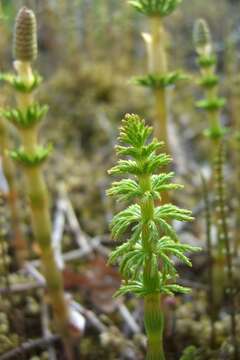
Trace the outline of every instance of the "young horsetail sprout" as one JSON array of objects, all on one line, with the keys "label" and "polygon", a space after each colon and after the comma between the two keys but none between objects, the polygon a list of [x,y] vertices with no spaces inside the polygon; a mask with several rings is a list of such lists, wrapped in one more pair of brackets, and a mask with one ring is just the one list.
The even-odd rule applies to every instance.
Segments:
[{"label": "young horsetail sprout", "polygon": [[[209,128],[205,131],[205,135],[208,136],[211,142],[211,161],[212,175],[211,182],[217,189],[216,179],[218,178],[215,172],[216,168],[214,164],[218,157],[220,145],[222,142],[225,129],[221,124],[220,117],[220,112],[225,103],[224,99],[218,97],[218,89],[219,77],[215,74],[216,58],[214,52],[209,28],[205,20],[201,19],[195,23],[193,34],[193,38],[196,51],[198,55],[197,63],[199,64],[201,76],[199,82],[204,91],[205,99],[201,100],[196,103],[197,107],[206,111]],[[224,281],[224,274],[222,271],[222,267],[225,262],[225,246],[219,231],[218,222],[218,217],[216,220],[216,224],[218,228],[218,240],[217,249],[212,253],[213,261],[212,261],[214,281],[214,295],[215,309],[218,309],[222,301],[224,289],[222,285]],[[217,194],[215,194],[217,200]]]},{"label": "young horsetail sprout", "polygon": [[[15,262],[17,265],[17,267],[21,267],[27,257],[27,244],[24,238],[20,222],[20,211],[18,201],[18,194],[16,181],[15,176],[15,170],[14,165],[7,153],[10,148],[10,133],[8,124],[2,116],[0,116],[0,152],[2,163],[3,172],[7,182],[8,187],[7,192],[7,198],[10,210],[11,216],[11,232],[12,246],[14,254]],[[2,30],[2,20],[4,17],[2,13],[1,4],[0,7],[0,30]],[[1,81],[1,74],[0,79]]]},{"label": "young horsetail sprout", "polygon": [[14,37],[14,47],[13,51],[15,60],[14,65],[18,75],[6,75],[5,80],[15,89],[18,108],[14,109],[10,109],[3,112],[4,117],[13,124],[19,132],[22,144],[20,148],[11,152],[11,157],[20,164],[24,173],[31,212],[32,223],[34,234],[40,248],[44,274],[46,279],[51,304],[54,311],[56,325],[64,341],[68,358],[72,358],[69,330],[69,316],[68,309],[64,295],[63,281],[60,271],[57,266],[54,253],[51,242],[51,235],[52,231],[49,207],[49,197],[42,171],[42,166],[49,154],[51,148],[38,145],[39,122],[45,117],[48,107],[44,105],[39,104],[35,101],[33,92],[41,82],[41,78],[32,71],[31,63],[36,59],[37,53],[37,42],[36,21],[34,13],[24,6],[18,13],[16,21]]},{"label": "young horsetail sprout", "polygon": [[[210,31],[206,22],[202,18],[196,22],[193,33],[193,39],[198,57],[198,61],[201,71],[201,77],[199,84],[203,87],[205,94],[205,99],[201,100],[197,102],[197,107],[206,111],[210,127],[204,133],[211,140],[212,156],[212,181],[214,185],[215,192],[216,204],[215,213],[217,229],[217,251],[212,255],[213,259],[213,274],[214,292],[213,296],[217,309],[222,301],[224,286],[230,288],[229,295],[231,306],[231,329],[235,352],[235,359],[238,359],[238,350],[236,338],[236,325],[235,312],[234,291],[232,261],[232,251],[230,242],[228,225],[227,220],[228,213],[227,208],[224,181],[224,169],[225,157],[224,150],[226,129],[221,123],[221,110],[225,104],[225,99],[218,97],[218,87],[219,79],[215,72],[216,62],[216,58],[213,49]],[[227,278],[225,278],[223,269],[225,265],[227,269]]]},{"label": "young horsetail sprout", "polygon": [[167,125],[168,116],[167,112],[166,91],[167,87],[174,85],[178,81],[186,78],[180,71],[168,72],[168,64],[166,50],[166,35],[164,27],[163,18],[171,14],[181,2],[181,0],[133,0],[128,2],[138,11],[148,17],[150,25],[150,34],[143,33],[143,37],[147,46],[148,62],[148,74],[145,76],[137,77],[135,81],[139,85],[151,88],[153,91],[155,99],[155,112],[154,131],[155,135],[159,140],[164,142],[164,146],[167,153],[171,153],[169,146],[169,141]]},{"label": "young horsetail sprout", "polygon": [[163,295],[173,295],[177,293],[185,293],[190,290],[174,283],[177,275],[177,271],[171,256],[175,256],[191,267],[191,263],[185,253],[201,249],[185,244],[181,244],[175,231],[169,221],[173,220],[184,221],[192,221],[191,212],[177,207],[171,204],[158,205],[164,191],[179,189],[180,185],[171,183],[174,173],[159,173],[159,167],[168,165],[172,158],[164,153],[158,153],[159,149],[163,147],[163,143],[156,139],[150,140],[152,128],[145,125],[145,122],[136,115],[127,115],[122,123],[119,140],[120,144],[116,149],[118,155],[127,159],[120,159],[116,165],[108,172],[113,175],[125,175],[127,178],[114,182],[108,191],[108,195],[114,196],[120,200],[127,200],[134,203],[118,214],[113,218],[111,226],[113,239],[120,238],[130,230],[129,239],[111,253],[109,262],[113,263],[118,259],[120,266],[120,271],[124,279],[120,288],[115,296],[123,295],[129,292],[144,298],[144,322],[148,340],[147,360],[165,360],[163,344],[164,318],[162,304]]},{"label": "young horsetail sprout", "polygon": [[[206,132],[212,142],[217,144],[222,141],[223,137],[227,130],[221,125],[220,117],[221,111],[225,104],[225,99],[218,96],[218,89],[219,79],[215,72],[217,60],[213,50],[213,48],[210,31],[206,22],[202,18],[195,23],[193,34],[194,45],[198,56],[197,62],[200,68],[201,76],[198,84],[204,89],[205,99],[198,101],[196,105],[197,107],[206,111],[209,123],[209,128]],[[214,153],[218,146],[213,146],[213,151]]]}]

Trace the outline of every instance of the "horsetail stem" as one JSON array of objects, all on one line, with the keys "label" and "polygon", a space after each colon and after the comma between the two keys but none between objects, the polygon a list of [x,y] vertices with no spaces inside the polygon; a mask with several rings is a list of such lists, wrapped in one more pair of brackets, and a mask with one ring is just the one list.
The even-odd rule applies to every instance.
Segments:
[{"label": "horsetail stem", "polygon": [[134,201],[134,203],[114,217],[111,225],[113,238],[120,238],[130,227],[131,231],[129,239],[110,254],[110,263],[119,260],[121,273],[124,280],[115,296],[123,295],[129,292],[144,298],[144,322],[148,340],[147,360],[165,360],[163,345],[164,317],[163,313],[162,300],[165,294],[172,295],[177,292],[184,293],[189,290],[174,283],[177,272],[171,258],[171,254],[177,256],[188,265],[192,264],[184,252],[200,250],[189,245],[181,244],[175,231],[170,223],[171,220],[188,221],[192,220],[191,212],[177,207],[171,204],[157,206],[162,200],[162,192],[181,188],[181,185],[170,183],[174,173],[159,173],[159,167],[168,165],[171,160],[169,156],[163,153],[158,154],[158,150],[164,145],[156,139],[149,140],[153,129],[149,127],[136,115],[127,115],[123,121],[119,139],[120,144],[117,148],[117,152],[120,157],[127,157],[128,160],[119,160],[116,166],[111,169],[110,173],[116,175],[126,175],[130,177],[113,183],[107,194],[122,200]]},{"label": "horsetail stem", "polygon": [[[141,215],[143,223],[142,226],[142,247],[148,256],[146,258],[143,270],[143,284],[147,290],[149,288],[150,294],[145,296],[144,301],[144,323],[148,339],[148,347],[147,360],[164,360],[165,358],[163,348],[163,341],[164,319],[162,308],[160,293],[151,294],[152,287],[152,283],[156,283],[158,286],[158,271],[157,267],[152,273],[152,264],[153,260],[151,236],[149,225],[154,219],[154,200],[151,198],[148,198],[140,200]],[[140,188],[143,193],[152,192],[151,175],[146,176],[139,176],[139,184]]]},{"label": "horsetail stem", "polygon": [[[160,17],[150,17],[150,28],[152,52],[152,65],[151,63],[151,59],[148,59],[149,65],[149,73],[153,74],[157,74],[163,76],[167,74],[167,58],[165,46],[166,37],[162,21]],[[153,90],[155,99],[155,116],[154,129],[155,135],[159,140],[164,141],[165,145],[166,152],[170,153],[167,123],[168,116],[167,111],[166,87],[159,87]]]},{"label": "horsetail stem", "polygon": [[[194,38],[196,50],[198,54],[198,63],[200,67],[202,76],[199,84],[204,88],[206,98],[198,102],[197,106],[207,112],[210,125],[209,129],[205,132],[211,141],[212,153],[212,180],[215,186],[216,209],[215,213],[217,229],[217,250],[213,255],[214,297],[217,309],[222,301],[224,286],[225,283],[230,290],[231,312],[231,329],[235,353],[234,355],[236,360],[238,357],[238,351],[236,339],[236,329],[235,304],[233,291],[234,287],[233,281],[232,254],[227,221],[226,200],[224,186],[224,176],[223,171],[225,160],[224,152],[223,148],[224,144],[224,137],[226,130],[221,124],[221,110],[225,104],[225,99],[218,97],[218,85],[219,79],[215,73],[216,59],[213,50],[210,31],[208,25],[202,18],[196,22],[194,30]],[[223,269],[226,264],[227,270],[227,279],[225,280]]]},{"label": "horsetail stem", "polygon": [[153,1],[149,0],[145,1],[141,0],[128,1],[136,10],[148,17],[150,26],[150,34],[143,34],[147,49],[148,59],[148,74],[142,77],[136,78],[136,82],[140,85],[149,87],[153,90],[155,101],[154,135],[160,140],[164,142],[164,146],[167,153],[171,153],[169,144],[168,125],[167,96],[166,90],[168,86],[173,85],[183,77],[179,72],[168,73],[168,63],[166,49],[166,35],[163,22],[163,18],[171,14],[181,1],[175,0],[161,0]]},{"label": "horsetail stem", "polygon": [[[205,132],[206,136],[208,136],[211,142],[211,166],[212,170],[211,183],[214,184],[217,174],[215,173],[216,169],[214,162],[219,150],[224,132],[224,129],[221,124],[220,119],[220,111],[224,104],[223,99],[218,97],[218,78],[215,73],[216,63],[216,58],[214,54],[211,40],[210,31],[207,23],[203,19],[199,19],[194,25],[193,38],[196,51],[198,55],[197,62],[200,68],[200,73],[201,77],[199,81],[200,86],[202,86],[205,95],[205,99],[201,100],[196,103],[197,107],[206,111],[209,127]],[[217,251],[215,248],[212,254],[212,267],[214,283],[214,293],[213,295],[215,307],[218,310],[224,294],[224,288],[222,285],[225,280],[224,272],[222,271],[225,261],[224,248],[220,241],[220,236],[218,236]],[[220,233],[219,224],[215,221],[216,223],[218,234]],[[216,214],[214,214],[215,220],[216,220]]]},{"label": "horsetail stem", "polygon": [[[237,360],[238,358],[238,352],[236,320],[236,310],[234,288],[233,268],[232,259],[232,254],[227,217],[228,211],[226,204],[226,198],[224,180],[223,168],[225,161],[225,153],[224,144],[220,143],[219,152],[216,157],[215,162],[216,188],[216,193],[217,197],[216,202],[217,208],[218,230],[218,242],[223,250],[225,250],[225,256],[227,265],[228,289],[229,287],[228,296],[231,307],[230,318],[231,316],[231,331],[233,340],[234,348],[234,359]],[[221,257],[222,252],[220,248],[221,253],[220,255]]]},{"label": "horsetail stem", "polygon": [[13,159],[20,163],[25,176],[26,188],[28,195],[31,212],[31,217],[34,234],[40,248],[43,269],[47,284],[51,304],[54,312],[55,322],[64,342],[68,359],[72,358],[71,344],[69,330],[69,318],[68,307],[64,295],[64,289],[62,276],[60,270],[58,269],[51,241],[52,228],[51,223],[49,205],[49,196],[42,171],[42,166],[48,155],[50,149],[39,145],[38,140],[39,123],[43,118],[47,110],[46,106],[36,104],[33,93],[41,81],[39,76],[33,73],[31,63],[36,58],[37,52],[37,45],[36,22],[35,15],[31,10],[24,7],[19,11],[16,21],[14,37],[14,55],[16,60],[14,64],[17,73],[17,77],[8,78],[8,82],[15,89],[18,108],[10,110],[5,112],[5,117],[16,126],[21,138],[22,146],[11,153]]},{"label": "horsetail stem", "polygon": [[[225,104],[225,99],[218,97],[218,84],[219,80],[217,75],[215,74],[216,60],[213,50],[211,40],[210,31],[206,22],[202,18],[196,22],[194,29],[194,39],[196,50],[198,53],[198,63],[200,67],[201,75],[199,82],[203,89],[204,89],[205,99],[198,101],[196,105],[207,113],[209,123],[209,127],[205,132],[206,136],[208,136],[211,142],[212,160],[212,179],[213,183],[217,179],[218,173],[215,173],[216,169],[214,165],[215,159],[218,156],[226,129],[221,124],[221,110]],[[225,245],[224,247],[221,240],[218,236],[218,254],[219,258],[223,256]]]},{"label": "horsetail stem", "polygon": [[209,197],[206,180],[202,174],[202,180],[203,196],[205,208],[205,212],[206,234],[206,238],[207,248],[209,267],[209,271],[208,282],[209,286],[208,297],[208,305],[209,313],[211,321],[211,336],[210,343],[212,348],[216,347],[215,346],[216,338],[215,324],[216,318],[216,310],[214,306],[214,288],[213,265],[212,261],[213,259],[213,246],[211,230],[212,224],[212,220],[210,204]]}]

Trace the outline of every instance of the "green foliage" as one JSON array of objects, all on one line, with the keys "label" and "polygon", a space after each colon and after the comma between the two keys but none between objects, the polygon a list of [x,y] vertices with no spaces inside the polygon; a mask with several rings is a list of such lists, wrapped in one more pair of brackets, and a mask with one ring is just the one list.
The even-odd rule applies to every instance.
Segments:
[{"label": "green foliage", "polygon": [[164,17],[170,15],[177,7],[181,2],[183,0],[130,0],[129,2],[136,10],[145,15],[150,16],[155,16]]},{"label": "green foliage", "polygon": [[149,87],[153,89],[164,88],[175,85],[178,81],[184,80],[188,80],[189,76],[179,71],[174,71],[176,72],[172,72],[165,75],[159,75],[149,74],[145,76],[137,77],[134,79],[134,83],[145,87]]},{"label": "green foliage", "polygon": [[36,73],[33,74],[33,80],[31,84],[30,85],[25,83],[25,82],[16,75],[11,73],[0,73],[0,81],[4,81],[13,87],[17,92],[26,93],[30,93],[34,91],[42,82],[42,77]]},{"label": "green foliage", "polygon": [[207,111],[212,112],[216,111],[224,107],[226,103],[226,102],[225,98],[215,97],[217,98],[205,99],[201,100],[196,103],[197,108],[202,109]]},{"label": "green foliage", "polygon": [[218,140],[224,137],[224,136],[228,131],[229,130],[225,127],[221,125],[217,125],[219,126],[209,128],[204,131],[204,135],[209,138],[213,140]]},{"label": "green foliage", "polygon": [[176,284],[172,284],[164,285],[163,281],[161,281],[160,277],[160,273],[159,275],[159,281],[160,279],[159,285],[153,290],[152,288],[144,287],[143,284],[143,277],[142,279],[140,275],[141,281],[124,281],[123,284],[119,290],[115,293],[115,297],[121,296],[126,294],[129,293],[133,293],[138,297],[144,297],[148,295],[151,295],[155,293],[159,293],[167,295],[175,295],[176,293],[180,294],[188,294],[191,290],[187,288]]},{"label": "green foliage", "polygon": [[214,54],[211,54],[207,55],[202,55],[198,57],[197,62],[198,65],[203,68],[208,68],[213,66],[216,65],[217,62],[216,57]]},{"label": "green foliage", "polygon": [[200,357],[199,357],[197,348],[194,346],[188,346],[184,351],[182,356],[181,356],[180,360],[200,360]]},{"label": "green foliage", "polygon": [[4,117],[16,126],[16,127],[21,128],[30,128],[34,126],[40,122],[46,114],[48,110],[48,106],[44,105],[42,106],[36,103],[28,107],[27,110],[23,112],[22,110],[18,109],[4,110],[0,112],[3,117]]},{"label": "green foliage", "polygon": [[[178,258],[187,265],[191,267],[191,263],[185,252],[199,251],[199,249],[186,244],[181,244],[175,231],[170,221],[174,220],[183,221],[192,221],[191,212],[177,207],[171,204],[167,204],[155,207],[154,200],[161,199],[161,193],[166,190],[181,188],[179,185],[170,183],[174,173],[158,173],[160,167],[167,164],[172,160],[165,154],[156,153],[163,146],[156,139],[150,140],[152,128],[147,126],[137,115],[127,115],[122,123],[119,140],[120,144],[117,148],[117,155],[128,157],[127,161],[120,159],[117,165],[110,170],[111,175],[129,174],[130,178],[114,182],[107,194],[113,196],[120,200],[136,200],[136,203],[129,206],[114,217],[111,224],[112,235],[116,239],[128,236],[128,240],[114,250],[110,256],[109,263],[119,261],[121,273],[124,279],[123,283],[116,296],[131,292],[138,296],[145,296],[155,293],[160,293],[172,295],[177,292],[185,293],[190,290],[171,282],[176,278],[177,273],[172,256]],[[151,270],[146,272],[146,267]]]},{"label": "green foliage", "polygon": [[[140,197],[144,195],[144,193],[139,185],[135,180],[131,179],[123,179],[117,182],[113,182],[112,186],[110,190],[108,190],[108,195],[115,196],[119,201],[132,200]],[[152,186],[151,195],[153,199],[160,199],[160,193],[163,191],[175,190],[183,188],[183,186],[179,184],[169,183],[175,173],[171,172],[169,173],[164,173],[152,176]]]},{"label": "green foliage", "polygon": [[207,89],[209,89],[214,88],[217,84],[218,86],[219,80],[219,79],[217,75],[213,74],[211,75],[203,76],[199,81],[199,85]]},{"label": "green foliage", "polygon": [[30,154],[26,152],[23,148],[18,149],[10,152],[10,156],[15,160],[21,164],[27,167],[33,167],[41,165],[47,158],[52,149],[51,145],[47,147],[38,146],[35,151],[34,154]]}]

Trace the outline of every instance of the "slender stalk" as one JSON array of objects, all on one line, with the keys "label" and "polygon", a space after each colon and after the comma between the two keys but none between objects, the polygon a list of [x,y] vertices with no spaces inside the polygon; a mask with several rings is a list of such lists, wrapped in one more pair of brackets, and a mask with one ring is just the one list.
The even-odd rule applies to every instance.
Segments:
[{"label": "slender stalk", "polygon": [[[234,347],[234,359],[238,359],[238,350],[236,334],[236,314],[234,294],[233,268],[232,261],[232,252],[230,243],[228,226],[227,221],[226,200],[225,195],[223,170],[225,158],[223,150],[225,129],[221,124],[221,108],[225,105],[225,100],[218,97],[218,78],[215,74],[215,67],[216,61],[213,52],[211,36],[207,23],[203,20],[199,20],[194,29],[194,38],[197,52],[199,56],[199,61],[202,77],[201,83],[205,90],[206,99],[197,104],[207,112],[210,124],[207,134],[211,141],[212,153],[212,181],[215,187],[216,207],[217,241],[217,248],[214,254],[213,271],[213,277],[215,285],[214,290],[214,299],[217,309],[219,309],[223,299],[224,288],[229,288],[229,295],[231,311],[231,331]],[[225,265],[227,268],[227,276],[225,276],[224,271]]]},{"label": "slender stalk", "polygon": [[[19,268],[23,265],[24,261],[27,257],[28,253],[28,248],[26,240],[24,237],[21,226],[21,218],[18,203],[18,191],[16,182],[15,177],[15,170],[14,165],[12,161],[6,153],[10,148],[9,130],[8,125],[5,120],[1,116],[0,121],[0,153],[2,161],[2,165],[3,171],[7,181],[8,187],[8,202],[11,214],[12,245],[17,266]],[[4,16],[1,2],[0,1],[0,21]],[[2,31],[2,22],[0,27]]]},{"label": "slender stalk", "polygon": [[[167,59],[165,45],[165,34],[162,22],[161,17],[155,16],[150,18],[151,38],[151,50],[149,54],[148,61],[149,73],[163,76],[167,74]],[[155,105],[155,112],[154,131],[155,135],[159,140],[164,142],[166,152],[170,154],[167,123],[168,118],[167,114],[166,91],[166,87],[162,87],[154,89]]]},{"label": "slender stalk", "polygon": [[150,30],[148,34],[144,33],[143,36],[147,50],[148,73],[147,76],[138,79],[138,84],[152,88],[155,100],[154,123],[153,121],[154,134],[159,140],[164,142],[164,149],[166,153],[171,154],[169,143],[168,124],[167,97],[167,87],[175,84],[178,80],[183,79],[179,72],[168,73],[168,62],[166,48],[166,34],[163,19],[171,14],[181,2],[181,0],[158,0],[154,1],[150,0],[130,0],[129,3],[138,11],[148,17]]},{"label": "slender stalk", "polygon": [[[171,14],[181,2],[181,0],[158,0],[154,1],[150,0],[130,0],[129,3],[139,12],[145,15],[149,21],[150,32],[142,34],[145,42],[147,51],[148,73],[147,75],[136,79],[136,83],[142,86],[151,88],[154,96],[154,120],[153,122],[154,134],[158,140],[163,142],[164,150],[167,154],[171,154],[169,142],[168,125],[167,92],[167,87],[174,84],[179,80],[185,78],[178,72],[168,72],[168,64],[166,48],[166,36],[163,19]],[[165,192],[161,198],[161,203],[170,203],[169,193]]]},{"label": "slender stalk", "polygon": [[41,171],[37,167],[32,169],[26,169],[25,174],[26,182],[26,186],[28,194],[31,211],[33,230],[41,250],[41,254],[43,265],[44,273],[48,286],[49,293],[54,311],[57,324],[60,331],[64,338],[68,337],[68,312],[64,296],[64,291],[61,273],[57,267],[51,243],[51,235],[52,229],[49,211],[49,202],[47,189]]},{"label": "slender stalk", "polygon": [[167,153],[169,153],[169,141],[168,137],[167,120],[168,116],[167,115],[166,94],[166,89],[164,88],[159,88],[154,91],[155,99],[155,105],[156,121],[154,125],[154,128],[155,136],[159,139],[165,142],[165,148]]},{"label": "slender stalk", "polygon": [[[167,120],[167,116],[166,95],[166,88],[161,87],[163,88],[158,88],[154,90],[155,102],[156,120],[154,124],[154,131],[156,138],[162,140],[160,141],[164,141],[166,153],[170,153],[168,137]],[[161,201],[162,204],[166,204],[170,202],[170,195],[167,191],[162,194]]]},{"label": "slender stalk", "polygon": [[12,83],[16,91],[16,100],[18,108],[12,111],[5,112],[6,118],[13,122],[19,132],[21,139],[21,148],[12,153],[12,157],[21,163],[25,177],[26,185],[26,190],[29,200],[33,231],[41,252],[43,269],[47,284],[49,297],[53,310],[56,326],[63,340],[65,347],[67,359],[73,359],[73,355],[69,324],[69,311],[64,294],[63,278],[56,262],[54,251],[52,247],[52,229],[49,205],[49,196],[42,171],[42,165],[48,154],[48,149],[39,146],[38,141],[39,123],[46,112],[46,107],[36,106],[33,93],[34,88],[32,86],[37,83],[37,77],[33,73],[31,64],[35,59],[37,55],[37,42],[36,21],[34,13],[25,7],[20,10],[16,20],[14,46],[14,55],[16,60],[14,66],[17,73],[16,78],[13,78]]},{"label": "slender stalk", "polygon": [[217,231],[217,247],[213,251],[213,255],[212,257],[213,261],[212,265],[213,269],[214,292],[213,299],[216,313],[218,313],[222,304],[223,299],[224,295],[224,290],[227,282],[226,275],[224,270],[226,263],[226,256],[225,247],[226,245],[222,235],[221,223],[222,221],[219,211],[219,169],[216,165],[216,159],[218,159],[219,151],[221,144],[221,140],[213,140],[211,148],[212,148],[212,182],[215,199],[214,217],[214,221],[216,225]]},{"label": "slender stalk", "polygon": [[216,177],[217,176],[216,182],[217,190],[216,188],[217,198],[217,206],[218,220],[219,224],[218,231],[219,242],[222,243],[222,246],[226,251],[227,275],[228,279],[228,287],[229,289],[228,294],[230,306],[231,326],[231,332],[233,341],[234,349],[234,360],[239,359],[238,354],[238,346],[236,328],[236,308],[235,303],[234,284],[233,273],[232,256],[232,252],[230,244],[229,232],[227,218],[226,197],[225,193],[224,180],[223,168],[224,162],[224,150],[222,142],[219,147],[218,157],[215,160]]},{"label": "slender stalk", "polygon": [[[49,207],[49,197],[44,178],[43,177],[41,166],[36,166],[32,167],[23,167],[26,183],[26,187],[29,199],[33,229],[37,241],[40,247],[44,273],[48,286],[49,295],[54,312],[57,327],[68,349],[69,347],[69,330],[68,326],[69,322],[69,317],[68,310],[64,294],[63,282],[61,273],[57,266],[51,242],[51,238],[52,230]],[[26,130],[21,130],[22,147],[30,156],[34,156],[38,145],[37,141],[38,127],[33,127]],[[30,64],[26,63],[19,63],[17,69],[19,77],[23,82],[31,81],[32,74]],[[22,94],[16,98],[20,110],[25,111],[33,102],[33,98],[31,94]],[[70,349],[66,351],[70,353]]]},{"label": "slender stalk", "polygon": [[[144,322],[148,340],[148,345],[147,360],[164,360],[165,358],[163,347],[164,317],[161,304],[161,295],[158,293],[144,296]],[[142,230],[142,246],[144,250],[148,255],[144,268],[143,273],[144,286],[151,291],[152,287],[158,283],[158,272],[152,272],[152,261],[153,252],[150,225],[154,217],[154,202],[152,198],[148,199],[144,199],[140,201],[142,219],[143,223]],[[152,192],[151,180],[151,176],[144,176],[139,178],[139,183],[140,187],[143,192]]]},{"label": "slender stalk", "polygon": [[[212,191],[215,191],[216,202],[218,199],[218,195],[217,191],[218,183],[218,170],[215,165],[215,159],[218,157],[219,149],[223,140],[225,132],[225,128],[221,124],[221,110],[225,104],[225,99],[218,97],[218,87],[219,79],[215,72],[216,70],[216,60],[213,48],[210,31],[207,24],[204,20],[201,19],[196,22],[194,29],[194,40],[200,68],[201,77],[199,82],[203,89],[205,98],[197,103],[197,106],[205,111],[209,125],[206,131],[206,135],[210,139],[211,165],[212,174],[210,184]],[[226,246],[220,234],[221,230],[219,224],[219,217],[217,213],[215,213],[215,221],[218,233],[217,240],[217,247],[213,252],[213,264],[214,294],[213,298],[214,300],[215,308],[219,310],[224,294],[224,285],[226,282],[226,277],[224,271],[222,271],[226,263],[226,258],[225,254],[226,250]]]},{"label": "slender stalk", "polygon": [[149,295],[144,298],[144,322],[147,335],[148,339],[148,350],[146,360],[165,360],[163,345],[164,316],[163,312],[161,310],[162,307],[160,294],[152,294],[154,295]]},{"label": "slender stalk", "polygon": [[208,281],[209,285],[208,298],[208,303],[211,322],[211,341],[210,339],[211,347],[214,348],[215,347],[216,339],[215,323],[216,319],[216,310],[214,306],[214,288],[213,265],[213,249],[211,231],[211,212],[208,192],[207,185],[205,180],[203,176],[202,175],[203,194],[205,206],[206,229],[206,236],[207,248],[209,267],[209,272]]}]

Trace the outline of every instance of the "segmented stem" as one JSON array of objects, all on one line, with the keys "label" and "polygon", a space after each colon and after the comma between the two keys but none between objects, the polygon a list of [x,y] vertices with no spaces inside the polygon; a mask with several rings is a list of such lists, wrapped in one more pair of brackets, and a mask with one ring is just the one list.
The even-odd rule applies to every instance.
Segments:
[{"label": "segmented stem", "polygon": [[153,294],[151,295],[147,295],[144,299],[144,322],[146,331],[148,338],[148,350],[146,360],[165,360],[163,345],[164,316],[161,310],[162,306],[161,301],[161,294]]},{"label": "segmented stem", "polygon": [[[165,47],[165,34],[163,25],[160,17],[150,17],[151,39],[148,45],[149,49],[148,54],[148,66],[150,74],[161,75],[166,75],[168,66],[167,63],[167,57]],[[157,139],[164,142],[164,146],[166,153],[170,154],[169,142],[168,133],[168,119],[167,106],[166,87],[161,87],[153,89],[155,104],[155,119],[153,129],[154,127],[154,133]],[[168,192],[162,193],[162,203],[169,203],[169,196]]]},{"label": "segmented stem", "polygon": [[224,217],[226,214],[224,207],[225,207],[225,198],[224,181],[223,168],[224,164],[224,160],[223,147],[222,142],[220,142],[217,149],[216,156],[214,160],[214,168],[215,184],[216,190],[215,188],[216,196],[216,210],[218,229],[218,242],[219,246],[218,248],[219,256],[223,255],[226,248],[226,244],[228,243],[228,234],[226,239],[225,235],[227,223],[226,219]]},{"label": "segmented stem", "polygon": [[218,243],[221,245],[219,250],[226,254],[227,271],[228,279],[228,285],[229,291],[228,291],[230,307],[231,323],[231,331],[233,340],[234,348],[234,352],[235,360],[239,359],[238,358],[238,349],[236,329],[236,314],[235,301],[233,272],[232,259],[232,250],[231,250],[227,216],[226,196],[225,191],[224,178],[223,169],[225,156],[223,143],[221,142],[219,146],[218,153],[215,162],[216,185],[217,203],[218,230]]},{"label": "segmented stem", "polygon": [[[215,159],[218,159],[219,150],[225,131],[224,127],[221,124],[221,117],[222,99],[218,97],[218,78],[215,73],[216,61],[213,50],[210,31],[207,24],[204,20],[201,19],[196,22],[194,29],[194,41],[198,57],[200,67],[201,79],[200,83],[203,88],[205,97],[203,109],[206,111],[207,119],[209,124],[206,133],[211,142],[211,163],[212,169],[211,186],[216,188],[215,192],[218,198],[218,191],[219,177],[220,175],[218,165]],[[214,291],[213,297],[215,306],[215,309],[219,309],[224,293],[223,283],[225,282],[225,275],[222,270],[224,267],[226,261],[225,256],[225,245],[221,236],[221,223],[218,215],[216,213],[218,233],[217,250],[213,252],[213,267]],[[202,62],[203,59],[212,59],[212,61]],[[215,81],[209,81],[213,79]]]},{"label": "segmented stem", "polygon": [[[72,347],[69,329],[69,313],[68,308],[64,294],[64,286],[61,272],[57,265],[53,248],[52,247],[52,230],[49,205],[49,197],[42,171],[42,161],[38,161],[39,157],[38,132],[38,124],[34,122],[27,127],[23,126],[18,128],[21,138],[22,144],[22,149],[27,159],[31,159],[22,163],[26,182],[26,189],[29,199],[33,230],[36,239],[40,248],[44,274],[47,283],[50,300],[53,310],[56,324],[64,342],[66,351],[67,359],[73,359]],[[16,20],[14,43],[14,48],[15,60],[14,65],[17,72],[18,81],[27,88],[31,86],[34,80],[31,63],[35,58],[37,54],[37,42],[36,21],[34,13],[25,7],[20,10]],[[16,97],[19,109],[23,114],[27,115],[29,109],[34,103],[34,98],[32,90],[25,92],[20,89],[17,93]],[[37,161],[30,161],[35,158]]]},{"label": "segmented stem", "polygon": [[[149,66],[149,72],[152,74],[161,75],[165,75],[167,72],[167,59],[165,47],[165,35],[163,26],[162,21],[160,17],[150,17],[151,33],[151,52],[152,56],[148,58]],[[155,114],[154,129],[155,135],[159,140],[164,142],[166,151],[169,155],[169,144],[167,124],[167,111],[166,92],[166,88],[162,87],[154,90],[155,102]]]},{"label": "segmented stem", "polygon": [[206,237],[209,266],[209,273],[208,280],[209,282],[208,300],[209,311],[211,320],[211,346],[214,347],[215,345],[215,341],[216,335],[215,330],[216,310],[214,306],[214,293],[213,260],[213,249],[211,231],[212,222],[210,204],[207,186],[206,182],[204,177],[202,175],[203,195],[205,206],[205,211],[206,233]]},{"label": "segmented stem", "polygon": [[[30,204],[33,229],[36,239],[40,247],[44,273],[47,283],[51,302],[54,312],[56,324],[61,335],[65,343],[67,348],[69,348],[69,317],[68,310],[64,294],[63,280],[60,271],[57,266],[51,242],[52,230],[49,207],[49,196],[43,176],[42,172],[41,165],[37,165],[32,167],[24,167],[24,171],[26,182],[26,187]],[[37,140],[38,128],[35,126],[25,130],[21,130],[22,145],[25,151],[30,155],[34,155],[38,145]],[[32,104],[33,99],[31,94],[19,94],[22,96],[18,97],[18,106],[22,111],[26,111],[27,107]],[[26,69],[27,63],[17,67],[19,78],[26,81],[26,74],[31,75],[31,69]],[[66,351],[70,353],[70,349]],[[24,72],[21,72],[22,68]]]},{"label": "segmented stem", "polygon": [[[221,109],[225,103],[224,99],[218,97],[218,78],[215,73],[215,68],[216,62],[213,50],[210,31],[207,24],[204,20],[198,20],[195,25],[194,32],[194,39],[196,50],[199,56],[199,62],[202,78],[200,82],[204,89],[206,97],[203,102],[198,103],[199,108],[206,109],[210,125],[207,134],[211,141],[212,149],[212,179],[215,187],[216,205],[217,235],[217,250],[214,254],[213,259],[213,271],[214,295],[213,299],[217,310],[222,302],[224,286],[226,283],[229,289],[231,309],[231,329],[235,353],[235,359],[238,359],[238,350],[236,338],[236,323],[235,312],[234,289],[233,277],[232,254],[230,243],[227,219],[226,199],[225,195],[224,178],[223,170],[225,157],[223,144],[224,140],[225,129],[221,124]],[[227,277],[225,280],[224,268],[226,264],[227,268]],[[209,224],[208,222],[208,243],[210,233]]]},{"label": "segmented stem", "polygon": [[[140,203],[142,219],[143,223],[142,228],[142,242],[144,250],[148,254],[143,271],[143,285],[153,293],[144,297],[144,322],[148,340],[147,360],[163,360],[165,359],[163,347],[164,316],[162,310],[161,299],[161,295],[155,292],[159,282],[158,269],[156,266],[152,266],[153,258],[153,245],[151,239],[151,235],[150,222],[153,221],[154,209],[154,203],[153,198],[143,198]],[[147,193],[151,191],[151,177],[147,175],[145,176],[139,177],[139,184],[143,192]]]}]

